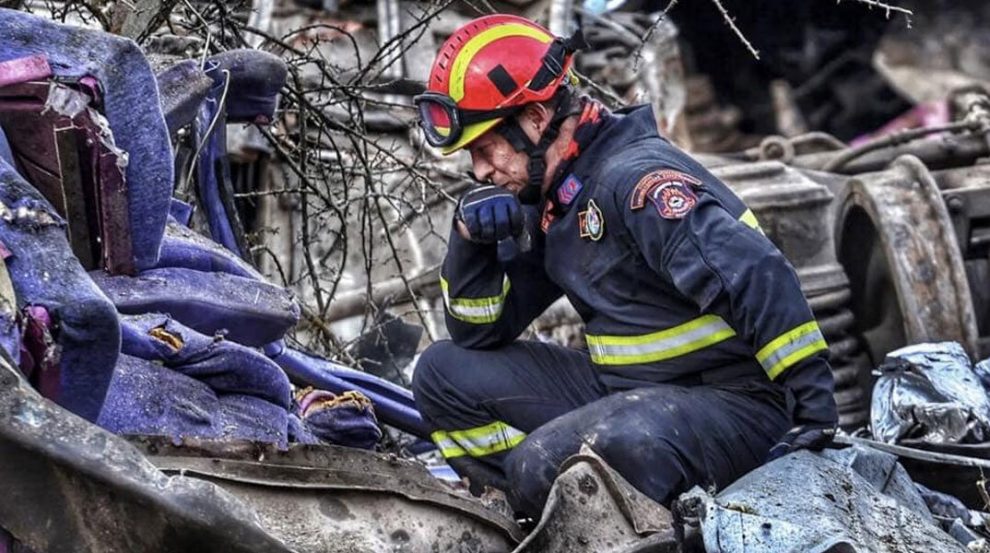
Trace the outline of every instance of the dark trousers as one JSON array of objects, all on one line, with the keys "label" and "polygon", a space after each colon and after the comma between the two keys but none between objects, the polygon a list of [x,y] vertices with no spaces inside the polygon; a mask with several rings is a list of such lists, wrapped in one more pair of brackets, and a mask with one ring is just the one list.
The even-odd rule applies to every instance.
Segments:
[{"label": "dark trousers", "polygon": [[[695,485],[723,487],[762,463],[770,448],[791,425],[784,389],[768,381],[740,381],[694,386],[659,384],[628,390],[609,390],[600,380],[587,352],[548,344],[520,341],[496,350],[468,350],[445,341],[434,344],[421,355],[412,384],[418,407],[429,424],[438,430],[434,436],[454,470],[471,480],[472,492],[491,486],[505,490],[516,510],[535,517],[540,513],[560,463],[585,445],[604,459],[640,491],[663,504]],[[525,440],[501,439],[484,433],[493,429],[511,437],[525,433]]]}]

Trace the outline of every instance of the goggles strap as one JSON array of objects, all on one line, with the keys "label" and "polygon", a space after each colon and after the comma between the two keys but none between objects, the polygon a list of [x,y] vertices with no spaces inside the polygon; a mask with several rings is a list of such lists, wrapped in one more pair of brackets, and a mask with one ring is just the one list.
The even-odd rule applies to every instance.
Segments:
[{"label": "goggles strap", "polygon": [[543,58],[541,66],[527,88],[536,91],[541,90],[550,84],[563,74],[565,64],[569,56],[573,55],[577,51],[587,49],[589,45],[583,34],[582,30],[578,29],[573,35],[566,39],[558,38],[554,39]]},{"label": "goggles strap", "polygon": [[508,141],[515,151],[528,153],[531,149],[536,147],[536,144],[532,142],[519,125],[516,117],[507,117],[501,124],[496,127],[496,131]]},{"label": "goggles strap", "polygon": [[528,168],[528,184],[519,194],[520,203],[531,205],[539,203],[543,196],[542,191],[545,178],[546,166],[545,153],[557,138],[563,121],[573,113],[561,108],[567,104],[567,100],[571,94],[571,88],[564,86],[554,95],[553,106],[554,114],[547,128],[541,137],[539,142],[534,144],[520,127],[515,117],[510,117],[497,127],[497,132],[503,136],[515,150],[526,153],[529,157]]},{"label": "goggles strap", "polygon": [[519,194],[519,199],[522,204],[530,205],[539,203],[541,182],[536,182],[534,188],[534,175],[540,175],[540,181],[545,171],[545,162],[543,155],[535,156],[534,154],[538,149],[538,145],[532,142],[519,125],[516,117],[508,117],[496,128],[497,132],[505,138],[516,151],[527,153],[529,160],[527,165],[529,178],[527,185]]}]

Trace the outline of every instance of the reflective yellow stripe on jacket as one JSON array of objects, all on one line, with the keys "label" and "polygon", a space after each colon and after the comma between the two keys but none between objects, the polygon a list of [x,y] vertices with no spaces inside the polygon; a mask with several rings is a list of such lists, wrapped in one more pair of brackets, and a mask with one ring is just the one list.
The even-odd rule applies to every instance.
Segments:
[{"label": "reflective yellow stripe on jacket", "polygon": [[757,359],[763,367],[770,379],[773,380],[788,368],[819,352],[827,349],[828,347],[816,321],[811,321],[795,328],[777,337],[761,349],[757,354]]},{"label": "reflective yellow stripe on jacket", "polygon": [[751,209],[747,209],[738,219],[740,221],[750,227],[763,233],[763,231],[754,213]]},{"label": "reflective yellow stripe on jacket", "polygon": [[500,316],[507,296],[510,289],[510,283],[508,277],[504,277],[501,294],[496,296],[476,298],[451,298],[448,291],[449,285],[445,278],[441,277],[440,282],[444,300],[448,311],[454,318],[468,323],[479,324],[484,324],[496,322]]},{"label": "reflective yellow stripe on jacket", "polygon": [[627,365],[666,360],[693,352],[723,341],[736,335],[735,331],[722,319],[715,315],[706,315],[675,327],[644,335],[628,336],[585,335],[593,363],[605,365]]},{"label": "reflective yellow stripe on jacket", "polygon": [[479,457],[506,451],[521,443],[525,439],[526,434],[499,420],[485,426],[462,430],[452,431],[437,431],[430,435],[438,447],[443,457],[449,459],[469,455],[473,457]]}]

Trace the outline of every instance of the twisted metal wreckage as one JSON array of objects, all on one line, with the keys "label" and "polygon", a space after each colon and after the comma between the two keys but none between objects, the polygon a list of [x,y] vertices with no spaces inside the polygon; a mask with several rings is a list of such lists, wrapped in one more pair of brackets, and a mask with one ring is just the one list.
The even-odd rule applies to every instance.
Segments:
[{"label": "twisted metal wreckage", "polygon": [[[379,105],[407,105],[436,36],[457,25],[458,14],[444,12],[427,27],[396,1],[377,1],[377,43],[340,31],[344,23],[301,25],[295,14],[271,20],[270,4],[261,2],[244,27],[255,38],[244,46],[278,45],[283,58],[252,48],[221,51],[201,58],[160,57],[139,49],[130,39],[0,8],[0,551],[974,551],[984,530],[982,469],[989,468],[990,406],[971,381],[990,373],[968,359],[990,356],[990,97],[978,87],[957,92],[940,102],[942,121],[850,146],[822,132],[772,136],[732,154],[700,156],[755,212],[767,234],[797,268],[804,291],[830,344],[843,427],[852,430],[871,420],[876,440],[842,437],[855,447],[818,454],[803,451],[756,470],[717,494],[696,489],[678,500],[670,511],[634,490],[589,450],[564,463],[543,515],[526,533],[498,497],[474,498],[426,468],[428,433],[400,379],[421,335],[380,313],[410,304],[431,339],[440,336],[435,285],[444,229],[433,229],[432,220],[449,220],[449,201],[463,186],[461,161],[440,159],[411,134],[407,120],[373,104],[360,114],[363,128],[379,144],[375,154],[443,183],[434,190],[404,176],[382,176],[382,184],[401,199],[385,229],[345,216],[330,226],[308,210],[311,201],[347,206],[313,187],[313,165],[330,160],[331,178],[351,182],[362,148],[336,148],[350,114],[315,86],[329,77],[325,67],[308,67],[308,74],[283,58],[293,58],[301,45],[277,32],[282,24],[336,37],[320,45],[330,57],[341,48],[375,49],[420,28],[410,47],[369,56],[382,62]],[[598,14],[590,36],[596,47],[579,61],[579,68],[629,99],[649,97],[673,137],[724,149],[741,141],[712,138],[711,88],[693,81],[685,94],[673,27],[664,19],[648,34],[640,16],[625,13]],[[366,367],[380,376],[334,363],[284,339],[304,314],[297,339],[328,340],[332,333],[355,333],[352,322],[371,303],[393,342],[369,341],[392,356]],[[227,123],[270,123],[280,89],[293,91],[294,106],[316,106],[337,134],[309,135],[305,114],[295,119],[297,143],[323,147],[308,161],[283,135]],[[136,9],[113,24],[149,49],[181,50],[188,44],[147,39],[157,10]],[[392,257],[376,264],[375,252],[363,247],[365,273],[327,268],[351,261],[345,245],[350,234],[391,244]],[[566,305],[555,306],[535,324],[536,330],[573,344],[579,322]],[[258,246],[245,238],[244,199],[256,202],[252,229],[296,228],[271,237],[259,271],[247,261]],[[885,410],[876,406],[900,401],[892,391],[914,374],[915,404]],[[560,31],[570,25],[568,2],[552,2],[550,27]],[[390,453],[372,451],[383,435],[378,420],[400,445]],[[782,101],[779,128],[793,129],[793,106]],[[299,241],[321,230],[329,238],[300,252]],[[872,371],[883,362],[884,375],[874,392]],[[268,172],[257,151],[274,152]],[[965,381],[970,387],[959,393],[945,383]],[[939,439],[925,439],[924,431],[942,430]]]}]

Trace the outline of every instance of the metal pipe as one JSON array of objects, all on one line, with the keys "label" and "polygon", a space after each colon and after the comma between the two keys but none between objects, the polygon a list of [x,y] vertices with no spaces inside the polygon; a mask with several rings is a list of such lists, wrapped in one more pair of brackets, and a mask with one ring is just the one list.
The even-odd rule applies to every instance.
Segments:
[{"label": "metal pipe", "polygon": [[[907,154],[918,158],[932,170],[943,168],[971,165],[977,160],[990,154],[990,150],[982,134],[948,135],[940,139],[917,140],[913,142],[870,152],[844,163],[839,172],[843,174],[850,175],[879,171],[885,168],[897,158]],[[788,165],[798,168],[822,171],[843,151],[797,155]]]}]

